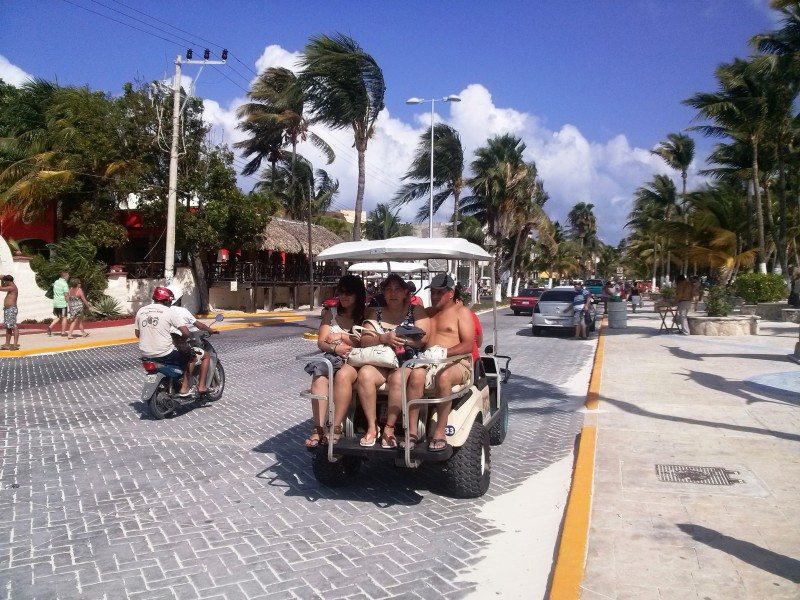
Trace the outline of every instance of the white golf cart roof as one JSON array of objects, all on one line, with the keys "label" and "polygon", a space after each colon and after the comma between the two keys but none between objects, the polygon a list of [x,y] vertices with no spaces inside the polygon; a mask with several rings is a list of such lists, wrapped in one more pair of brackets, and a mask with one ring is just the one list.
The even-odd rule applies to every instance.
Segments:
[{"label": "white golf cart roof", "polygon": [[408,236],[382,240],[347,242],[334,245],[320,252],[313,260],[318,261],[367,259],[371,261],[420,260],[436,258],[456,260],[467,260],[490,261],[494,258],[481,247],[477,245],[460,238],[421,238]]},{"label": "white golf cart roof", "polygon": [[384,273],[390,272],[405,273],[419,272],[428,270],[427,265],[416,262],[402,262],[390,261],[387,268],[387,262],[363,262],[350,265],[348,269],[349,272],[357,272],[370,271]]}]

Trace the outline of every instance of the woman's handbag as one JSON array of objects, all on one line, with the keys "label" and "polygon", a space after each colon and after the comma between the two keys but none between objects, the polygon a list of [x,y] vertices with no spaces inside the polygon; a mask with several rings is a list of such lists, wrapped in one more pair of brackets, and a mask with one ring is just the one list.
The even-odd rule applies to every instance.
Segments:
[{"label": "woman's handbag", "polygon": [[[373,345],[375,346],[363,347],[356,347],[351,350],[348,356],[347,363],[354,367],[360,367],[366,365],[370,365],[381,368],[397,368],[399,364],[396,353],[392,347],[384,344]],[[373,325],[378,333],[384,333],[383,329],[377,321],[366,321]],[[358,326],[354,326],[353,331],[360,337],[358,330],[363,332],[365,328]]]}]

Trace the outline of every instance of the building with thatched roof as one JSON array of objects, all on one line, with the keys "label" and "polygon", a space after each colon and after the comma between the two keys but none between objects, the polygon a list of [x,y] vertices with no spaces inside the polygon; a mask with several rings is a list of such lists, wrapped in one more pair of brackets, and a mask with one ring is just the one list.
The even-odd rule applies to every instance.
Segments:
[{"label": "building with thatched roof", "polygon": [[[308,255],[308,223],[281,218],[272,218],[265,228],[263,233],[259,237],[259,249],[263,251],[280,251],[290,254],[301,254]],[[345,241],[338,236],[324,227],[312,223],[312,256],[331,246]]]}]

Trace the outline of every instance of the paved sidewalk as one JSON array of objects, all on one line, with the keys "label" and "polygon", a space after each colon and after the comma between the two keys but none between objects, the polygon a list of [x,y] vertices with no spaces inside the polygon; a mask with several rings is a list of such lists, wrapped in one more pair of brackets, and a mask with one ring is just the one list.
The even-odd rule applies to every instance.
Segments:
[{"label": "paved sidewalk", "polygon": [[[60,336],[60,330],[55,330],[52,336],[48,336],[44,325],[41,331],[22,330],[20,337],[20,349],[16,351],[0,350],[0,359],[100,347],[135,342],[134,329],[132,324],[108,327],[87,328],[88,338],[78,337],[73,340]],[[243,313],[235,311],[222,311],[226,318],[222,323],[213,326],[222,331],[253,327],[258,327],[306,320],[306,314],[290,311],[279,311],[268,313]],[[213,323],[213,317],[200,319],[207,324]],[[76,331],[76,335],[80,335],[80,331]]]},{"label": "paved sidewalk", "polygon": [[[649,312],[628,314],[628,329],[607,329],[597,425],[598,430],[592,510],[586,569],[582,586],[583,599],[634,598],[638,600],[694,598],[724,599],[749,598],[800,598],[800,368],[788,358],[798,337],[797,324],[762,322],[761,336],[710,337],[658,334],[659,315]],[[688,466],[720,468],[714,480]],[[670,473],[658,477],[657,469],[670,470],[674,479],[689,479],[693,482],[664,481]]]}]

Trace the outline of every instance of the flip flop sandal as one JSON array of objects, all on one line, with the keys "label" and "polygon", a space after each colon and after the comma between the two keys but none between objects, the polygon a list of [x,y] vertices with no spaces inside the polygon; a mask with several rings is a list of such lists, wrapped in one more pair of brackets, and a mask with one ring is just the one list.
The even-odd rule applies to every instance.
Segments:
[{"label": "flip flop sandal", "polygon": [[365,434],[361,439],[359,443],[361,447],[373,447],[376,443],[380,436],[380,432],[376,430],[376,434],[373,436],[368,435],[370,434]]},{"label": "flip flop sandal", "polygon": [[396,427],[385,425],[381,439],[381,447],[385,449],[397,448],[398,446],[396,438],[393,434],[388,434],[387,431],[389,429],[394,430]]},{"label": "flip flop sandal", "polygon": [[317,447],[321,443],[324,438],[325,432],[323,427],[319,426],[314,426],[312,433],[305,441],[305,446],[308,448],[313,448]]},{"label": "flip flop sandal", "polygon": [[[409,434],[409,444],[411,449],[413,449],[419,441],[418,435],[414,434]],[[405,448],[405,439],[401,440],[399,444],[400,448]]]},{"label": "flip flop sandal", "polygon": [[428,450],[431,452],[440,452],[446,449],[447,445],[446,439],[439,438],[435,438],[431,440],[428,446]]},{"label": "flip flop sandal", "polygon": [[11,346],[7,345],[2,345],[1,347],[0,345],[0,350],[11,350],[12,348]]}]

